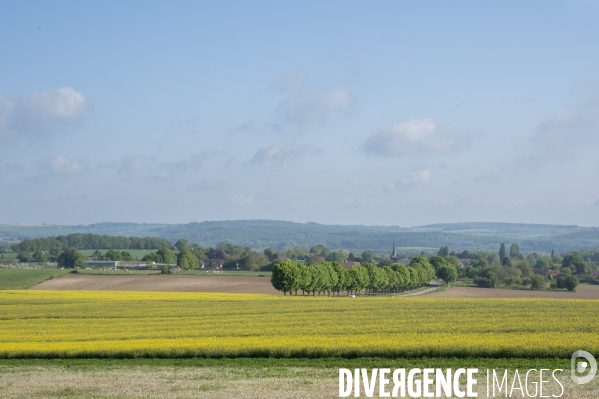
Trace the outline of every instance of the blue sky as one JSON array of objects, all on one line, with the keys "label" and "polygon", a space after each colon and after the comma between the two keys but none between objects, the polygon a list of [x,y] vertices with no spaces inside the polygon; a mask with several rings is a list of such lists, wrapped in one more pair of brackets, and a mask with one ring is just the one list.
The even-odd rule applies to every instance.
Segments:
[{"label": "blue sky", "polygon": [[0,22],[0,223],[42,223],[83,224],[106,221],[181,223],[206,220],[273,219],[323,223],[409,226],[436,222],[491,221],[599,225],[599,5],[595,2],[350,2],[65,2],[3,1]]}]

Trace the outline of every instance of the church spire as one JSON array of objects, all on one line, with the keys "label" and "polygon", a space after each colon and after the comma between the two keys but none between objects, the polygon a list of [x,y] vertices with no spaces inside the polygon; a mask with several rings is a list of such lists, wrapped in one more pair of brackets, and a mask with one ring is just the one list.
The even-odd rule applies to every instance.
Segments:
[{"label": "church spire", "polygon": [[397,252],[396,244],[394,241],[392,253],[390,257],[391,260],[395,263],[397,263],[399,259],[399,255],[398,257]]}]

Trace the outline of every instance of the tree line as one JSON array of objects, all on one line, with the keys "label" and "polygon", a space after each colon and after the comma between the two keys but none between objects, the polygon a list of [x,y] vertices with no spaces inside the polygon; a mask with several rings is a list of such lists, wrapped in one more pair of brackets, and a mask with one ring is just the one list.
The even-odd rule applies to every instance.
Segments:
[{"label": "tree line", "polygon": [[172,243],[164,238],[154,237],[135,237],[113,236],[77,233],[61,236],[43,238],[27,239],[18,244],[11,245],[11,249],[15,252],[28,252],[45,251],[49,253],[57,253],[66,249],[88,250],[105,249],[144,249],[148,250],[159,249],[163,247],[171,247]]},{"label": "tree line", "polygon": [[388,266],[379,267],[371,263],[363,265],[356,265],[346,269],[336,262],[324,262],[312,265],[307,265],[301,261],[287,260],[278,262],[273,266],[271,281],[274,288],[282,292],[297,295],[300,290],[303,295],[317,294],[338,295],[344,290],[349,294],[359,294],[363,289],[368,294],[397,292],[408,289],[415,289],[427,284],[433,279],[438,278],[448,283],[455,281],[457,274],[455,267],[447,262],[441,257],[434,257],[429,260],[423,256],[417,256],[411,260],[410,265],[395,264]]}]

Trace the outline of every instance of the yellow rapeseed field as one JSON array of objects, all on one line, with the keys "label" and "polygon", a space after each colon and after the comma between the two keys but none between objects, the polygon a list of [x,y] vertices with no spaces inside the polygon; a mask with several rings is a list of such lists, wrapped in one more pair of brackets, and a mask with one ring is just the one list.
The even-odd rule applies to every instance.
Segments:
[{"label": "yellow rapeseed field", "polygon": [[483,299],[379,298],[280,297],[276,296],[192,293],[84,291],[0,291],[0,358],[139,357],[311,357],[334,356],[346,357],[369,356],[395,357],[412,356],[565,357],[569,357],[573,351],[580,349],[599,355],[599,301],[535,299]]}]

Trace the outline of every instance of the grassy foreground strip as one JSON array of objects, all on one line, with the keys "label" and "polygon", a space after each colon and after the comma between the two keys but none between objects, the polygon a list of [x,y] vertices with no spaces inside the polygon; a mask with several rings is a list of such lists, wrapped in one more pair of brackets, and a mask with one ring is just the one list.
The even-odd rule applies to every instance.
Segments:
[{"label": "grassy foreground strip", "polygon": [[259,357],[298,358],[340,357],[347,358],[372,357],[422,357],[569,358],[574,351],[580,349],[599,355],[599,320],[596,316],[599,301],[532,299],[491,299],[487,300],[377,297],[373,298],[283,297],[278,296],[193,293],[84,291],[0,291],[0,358],[184,358]]},{"label": "grassy foreground strip", "polygon": [[[599,384],[595,381],[585,385],[574,385],[569,378],[569,359],[494,359],[472,358],[424,358],[402,359],[367,358],[346,359],[332,358],[308,359],[269,359],[248,358],[226,359],[197,359],[44,359],[0,360],[0,397],[18,399],[67,397],[72,398],[157,399],[231,399],[235,398],[252,399],[296,399],[300,398],[327,399],[338,397],[338,371],[339,367],[350,368],[459,368],[474,367],[479,368],[477,389],[480,398],[485,398],[485,377],[487,368],[518,370],[524,375],[526,370],[545,368],[564,370],[561,380],[564,385],[564,398],[575,399],[596,399],[599,395]],[[545,393],[560,393],[558,387],[553,384],[546,387]],[[528,387],[534,391],[532,378]],[[377,391],[373,397],[379,398]],[[516,392],[514,397],[522,397]]]}]

